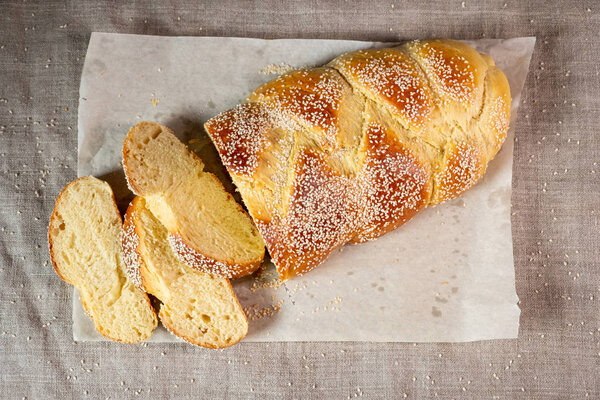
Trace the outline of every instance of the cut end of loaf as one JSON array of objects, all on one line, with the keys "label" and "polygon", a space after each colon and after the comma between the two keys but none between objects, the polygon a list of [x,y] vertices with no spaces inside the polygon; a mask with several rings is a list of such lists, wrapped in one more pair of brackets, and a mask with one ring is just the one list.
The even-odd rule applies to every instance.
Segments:
[{"label": "cut end of loaf", "polygon": [[49,229],[49,243],[52,262],[55,269],[61,278],[76,287],[81,294],[81,300],[88,314],[94,322],[97,331],[111,340],[127,343],[137,343],[148,339],[157,325],[157,318],[147,296],[133,285],[126,275],[119,242],[122,229],[122,221],[111,190],[108,184],[92,177],[85,177],[76,180],[67,185],[58,197],[51,217]]}]

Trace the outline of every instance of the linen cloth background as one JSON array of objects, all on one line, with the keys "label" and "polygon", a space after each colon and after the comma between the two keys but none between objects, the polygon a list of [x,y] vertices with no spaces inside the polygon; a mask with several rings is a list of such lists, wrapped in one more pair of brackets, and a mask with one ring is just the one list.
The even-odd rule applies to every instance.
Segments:
[{"label": "linen cloth background", "polygon": [[[600,398],[600,216],[600,70],[597,34],[600,29],[600,4],[591,1],[527,2],[504,0],[429,2],[298,1],[216,2],[178,1],[110,3],[84,0],[80,1],[3,1],[0,9],[0,398],[36,399],[57,398],[275,398],[411,398],[536,399]],[[516,125],[513,183],[513,235],[517,290],[522,311],[519,339],[458,344],[364,343],[243,343],[221,352],[180,344],[121,345],[114,343],[73,343],[71,331],[71,287],[60,281],[49,264],[46,233],[49,214],[62,187],[76,176],[76,125],[79,79],[91,31],[171,35],[242,36],[264,38],[327,38],[386,41],[431,37],[469,38],[531,36],[538,38]]]}]

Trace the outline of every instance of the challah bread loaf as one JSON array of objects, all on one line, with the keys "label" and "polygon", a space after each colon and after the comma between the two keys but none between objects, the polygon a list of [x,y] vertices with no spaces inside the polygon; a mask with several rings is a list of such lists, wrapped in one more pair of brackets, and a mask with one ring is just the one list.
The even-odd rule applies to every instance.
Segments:
[{"label": "challah bread loaf", "polygon": [[260,232],[282,279],[286,279],[306,272],[320,263],[336,248],[347,242],[362,242],[374,239],[400,226],[426,207],[457,197],[476,183],[503,143],[509,123],[511,98],[507,79],[490,57],[479,53],[464,43],[451,40],[425,40],[410,42],[395,48],[365,50],[342,55],[324,67],[291,71],[257,88],[244,103],[209,120],[205,126]]},{"label": "challah bread loaf", "polygon": [[136,287],[127,277],[121,251],[120,240],[122,229],[121,216],[117,208],[112,190],[108,184],[95,178],[87,176],[76,180],[68,184],[58,197],[50,221],[48,236],[51,259],[55,270],[64,281],[74,286],[79,290],[84,308],[93,321],[98,332],[109,339],[126,343],[137,343],[148,339],[157,326],[157,318],[147,295]]},{"label": "challah bread loaf", "polygon": [[167,240],[168,234],[166,229],[149,210],[144,198],[136,197],[131,203],[125,215],[124,232],[122,243],[127,271],[133,281],[149,293],[155,296],[163,303],[159,312],[159,316],[164,326],[172,333],[193,344],[205,347],[216,348],[228,347],[238,342],[247,334],[248,322],[228,279],[200,272],[186,265],[175,256]]},{"label": "challah bread loaf", "polygon": [[189,265],[201,271],[229,278],[236,278],[252,273],[261,265],[265,250],[264,242],[252,221],[243,209],[223,187],[221,183],[213,174],[203,171],[203,162],[187,149],[167,127],[153,122],[140,122],[129,131],[123,146],[123,166],[128,183],[133,192],[145,198],[147,206],[169,232],[168,239],[176,255]]}]

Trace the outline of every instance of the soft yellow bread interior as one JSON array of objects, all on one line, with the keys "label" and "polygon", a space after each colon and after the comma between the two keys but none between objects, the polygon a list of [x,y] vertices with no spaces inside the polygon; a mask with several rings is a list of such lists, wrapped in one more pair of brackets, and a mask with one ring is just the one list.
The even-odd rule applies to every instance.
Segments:
[{"label": "soft yellow bread interior", "polygon": [[171,234],[177,235],[192,250],[211,260],[233,265],[254,265],[258,267],[264,256],[264,242],[249,216],[226,190],[216,176],[203,170],[203,163],[184,146],[168,128],[154,122],[142,122],[133,127],[128,134],[123,147],[124,158],[123,163],[130,186],[137,194],[145,197],[149,208]]},{"label": "soft yellow bread interior", "polygon": [[234,293],[228,280],[197,271],[178,260],[171,249],[167,239],[168,231],[148,209],[144,198],[137,197],[132,204],[133,212],[128,214],[128,218],[133,218],[139,240],[137,250],[141,258],[139,270],[141,279],[146,290],[163,302],[159,314],[162,322],[171,332],[194,344],[209,347],[220,348],[235,344],[246,335],[248,327],[247,319]]},{"label": "soft yellow bread interior", "polygon": [[49,239],[51,256],[57,273],[67,282],[75,286],[81,292],[81,300],[87,312],[93,320],[97,331],[111,339],[128,343],[135,343],[148,339],[157,325],[157,318],[146,294],[134,286],[125,273],[120,244],[122,225],[121,217],[115,203],[112,191],[108,184],[92,177],[85,177],[70,183],[63,191],[57,200],[49,228]]},{"label": "soft yellow bread interior", "polygon": [[123,162],[128,182],[134,192],[139,195],[146,195],[161,192],[193,173],[203,170],[203,162],[192,153],[188,151],[185,145],[166,127],[157,123],[144,121],[137,124],[130,130],[124,142],[123,151]]},{"label": "soft yellow bread interior", "polygon": [[258,232],[245,213],[229,193],[224,190],[219,180],[211,173],[197,172],[197,173],[173,185],[163,194],[150,195],[145,197],[149,208],[164,224],[170,232],[175,232],[182,237],[189,246],[195,249],[201,249],[201,253],[210,258],[231,263],[250,263],[256,260],[258,255],[264,252],[264,244]]}]

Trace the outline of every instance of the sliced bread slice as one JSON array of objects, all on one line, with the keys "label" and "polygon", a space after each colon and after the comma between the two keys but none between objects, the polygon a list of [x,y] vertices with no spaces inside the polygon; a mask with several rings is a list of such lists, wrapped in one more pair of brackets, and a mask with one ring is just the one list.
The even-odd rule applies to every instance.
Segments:
[{"label": "sliced bread slice", "polygon": [[252,273],[261,265],[265,250],[264,242],[249,216],[225,189],[221,183],[213,174],[203,171],[203,162],[187,149],[167,127],[153,122],[140,122],[129,131],[123,146],[123,166],[129,186],[135,194],[145,197],[147,207],[168,230],[168,239],[176,255],[186,263],[200,271],[228,278],[238,278]]},{"label": "sliced bread slice", "polygon": [[101,180],[91,177],[82,177],[68,184],[57,198],[50,220],[48,236],[51,260],[55,270],[62,279],[79,290],[84,308],[93,321],[98,332],[109,339],[125,343],[138,343],[148,339],[157,326],[157,318],[147,295],[133,284],[126,274],[120,243],[122,228],[122,221],[110,186]]},{"label": "sliced bread slice", "polygon": [[168,231],[149,210],[146,200],[142,197],[136,197],[131,203],[126,213],[122,243],[128,273],[134,282],[156,297],[163,303],[159,312],[159,317],[166,328],[175,335],[193,344],[205,347],[216,348],[228,347],[238,342],[247,334],[248,322],[228,279],[216,277],[191,268],[179,260],[173,252],[168,242]]}]

